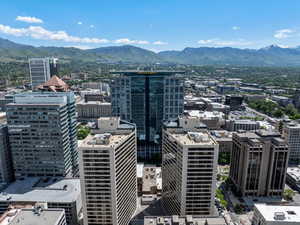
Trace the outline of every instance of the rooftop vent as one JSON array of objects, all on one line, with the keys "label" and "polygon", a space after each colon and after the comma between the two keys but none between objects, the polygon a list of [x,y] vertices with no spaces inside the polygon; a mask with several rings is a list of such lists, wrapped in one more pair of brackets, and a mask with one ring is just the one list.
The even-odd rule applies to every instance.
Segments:
[{"label": "rooftop vent", "polygon": [[105,145],[109,144],[109,140],[111,136],[111,134],[109,133],[105,133],[103,134],[96,134],[93,138],[93,139],[88,142],[88,144],[93,145]]},{"label": "rooftop vent", "polygon": [[274,219],[277,220],[285,220],[285,213],[283,212],[275,212],[274,215]]},{"label": "rooftop vent", "polygon": [[209,142],[209,138],[207,134],[198,132],[188,132],[188,137],[192,140],[197,143],[204,142]]}]

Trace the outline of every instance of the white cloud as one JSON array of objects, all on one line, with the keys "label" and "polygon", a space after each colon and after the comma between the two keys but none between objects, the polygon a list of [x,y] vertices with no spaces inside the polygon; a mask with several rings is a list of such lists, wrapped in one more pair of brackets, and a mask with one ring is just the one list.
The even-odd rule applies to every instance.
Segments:
[{"label": "white cloud", "polygon": [[67,42],[72,43],[96,44],[104,44],[108,43],[123,44],[131,44],[146,45],[151,43],[149,41],[141,40],[133,40],[126,38],[124,38],[116,40],[110,40],[103,38],[78,37],[76,36],[69,35],[66,31],[54,31],[48,30],[40,26],[30,26],[26,28],[14,28],[6,25],[0,24],[0,33],[21,37],[21,36],[30,37],[35,39],[46,40],[51,40]]},{"label": "white cloud", "polygon": [[123,38],[121,39],[115,40],[114,43],[119,44],[149,44],[149,43],[148,41],[140,40],[131,40],[127,38]]},{"label": "white cloud", "polygon": [[167,45],[169,43],[161,41],[160,41],[156,41],[152,43],[155,45]]},{"label": "white cloud", "polygon": [[90,28],[95,28],[95,26],[94,25],[90,25]]},{"label": "white cloud", "polygon": [[213,38],[215,39],[200,40],[199,39],[198,44],[202,45],[215,46],[219,47],[224,46],[248,46],[254,43],[247,41],[243,40],[245,39],[231,40],[224,40],[217,38]]},{"label": "white cloud", "polygon": [[85,43],[102,44],[110,42],[106,39],[94,38],[82,37],[84,38],[69,35],[67,32],[63,31],[51,31],[47,30],[40,26],[31,26],[27,28],[14,28],[0,24],[0,33],[8,34],[16,36],[27,36],[31,37],[35,39],[50,40],[78,43]]},{"label": "white cloud", "polygon": [[290,48],[290,46],[286,45],[279,44],[277,45],[281,48]]},{"label": "white cloud", "polygon": [[76,24],[80,25],[84,24],[80,21]]},{"label": "white cloud", "polygon": [[26,17],[21,16],[17,16],[16,19],[18,21],[20,21],[28,23],[43,23],[43,20],[35,17],[28,17],[24,16]]},{"label": "white cloud", "polygon": [[275,31],[274,37],[278,39],[284,39],[290,37],[291,37],[292,34],[296,32],[295,31],[290,29],[283,29]]},{"label": "white cloud", "polygon": [[70,47],[77,48],[82,50],[93,49],[93,47],[86,45],[75,45],[73,46],[64,46],[66,47]]},{"label": "white cloud", "polygon": [[240,27],[236,26],[234,26],[233,25],[232,30],[240,30]]}]

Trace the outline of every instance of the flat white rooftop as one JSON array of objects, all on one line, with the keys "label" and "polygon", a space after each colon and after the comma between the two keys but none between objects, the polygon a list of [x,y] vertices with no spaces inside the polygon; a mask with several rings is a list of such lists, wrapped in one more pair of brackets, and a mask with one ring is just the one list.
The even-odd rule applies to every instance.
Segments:
[{"label": "flat white rooftop", "polygon": [[90,135],[80,142],[79,148],[113,148],[124,142],[131,133],[118,134],[104,133],[102,134]]},{"label": "flat white rooftop", "polygon": [[[300,225],[300,206],[291,206],[273,205],[259,204],[255,204],[255,206],[259,212],[263,215],[264,219],[268,222],[293,222],[299,222]],[[278,215],[282,215],[281,219],[279,219],[275,216]]]},{"label": "flat white rooftop", "polygon": [[59,220],[63,217],[64,213],[64,209],[45,209],[41,210],[38,214],[33,211],[35,210],[31,209],[20,209],[16,210],[13,210],[8,213],[6,217],[0,223],[0,225],[52,225],[57,225]]},{"label": "flat white rooftop", "polygon": [[287,168],[287,172],[295,181],[300,182],[300,166],[298,167],[289,167]]},{"label": "flat white rooftop", "polygon": [[80,185],[80,179],[73,179],[51,178],[47,180],[43,178],[35,177],[30,177],[23,180],[18,180],[9,185],[7,188],[0,193],[0,202],[36,202],[50,202],[65,203],[69,203],[77,201],[80,196],[81,192]]},{"label": "flat white rooftop", "polygon": [[205,146],[209,145],[213,145],[217,144],[215,141],[208,133],[204,132],[189,132],[187,133],[170,133],[170,134],[175,140],[183,145],[194,145],[201,146],[201,145]]},{"label": "flat white rooftop", "polygon": [[86,102],[82,101],[78,103],[77,104],[77,105],[81,105],[85,106],[89,105],[93,106],[94,105],[111,105],[111,103],[109,102],[93,101],[90,101]]},{"label": "flat white rooftop", "polygon": [[225,116],[223,112],[214,111],[210,112],[212,111],[207,111],[191,110],[186,110],[185,112],[189,115],[193,117],[197,117],[203,119],[217,118],[221,119]]}]

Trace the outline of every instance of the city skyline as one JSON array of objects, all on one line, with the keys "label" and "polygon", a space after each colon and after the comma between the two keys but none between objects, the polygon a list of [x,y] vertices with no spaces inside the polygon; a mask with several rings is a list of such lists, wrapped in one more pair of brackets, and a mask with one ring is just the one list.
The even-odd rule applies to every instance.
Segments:
[{"label": "city skyline", "polygon": [[[21,43],[37,46],[54,46],[75,47],[84,49],[115,45],[129,44],[155,51],[172,50],[180,50],[186,47],[199,47],[203,46],[216,47],[259,48],[274,44],[284,47],[294,47],[300,45],[298,39],[300,34],[299,13],[300,4],[294,1],[289,1],[294,4],[283,4],[278,2],[270,4],[266,2],[262,4],[256,1],[249,3],[234,1],[223,3],[207,1],[203,2],[191,1],[187,4],[181,0],[158,2],[160,1],[145,2],[125,1],[99,3],[91,0],[88,5],[79,0],[76,4],[71,5],[67,2],[36,3],[31,0],[24,3],[3,2],[1,6],[3,12],[0,17],[0,37]],[[64,15],[64,20],[59,16],[53,15]],[[255,11],[255,17],[251,12]]]}]

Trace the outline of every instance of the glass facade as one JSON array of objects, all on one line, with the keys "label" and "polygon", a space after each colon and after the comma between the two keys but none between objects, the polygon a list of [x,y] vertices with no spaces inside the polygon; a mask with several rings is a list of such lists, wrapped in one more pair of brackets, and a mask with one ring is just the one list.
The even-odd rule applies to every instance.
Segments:
[{"label": "glass facade", "polygon": [[160,72],[129,72],[123,71],[125,72],[115,72],[118,76],[111,82],[112,102],[112,112],[114,116],[119,116],[123,119],[135,123],[137,127],[138,147],[138,158],[144,160],[155,158],[161,153],[160,143],[161,131],[161,126],[163,121],[172,118],[176,117],[183,112],[183,80],[179,73],[181,72],[168,72],[164,71]]}]

